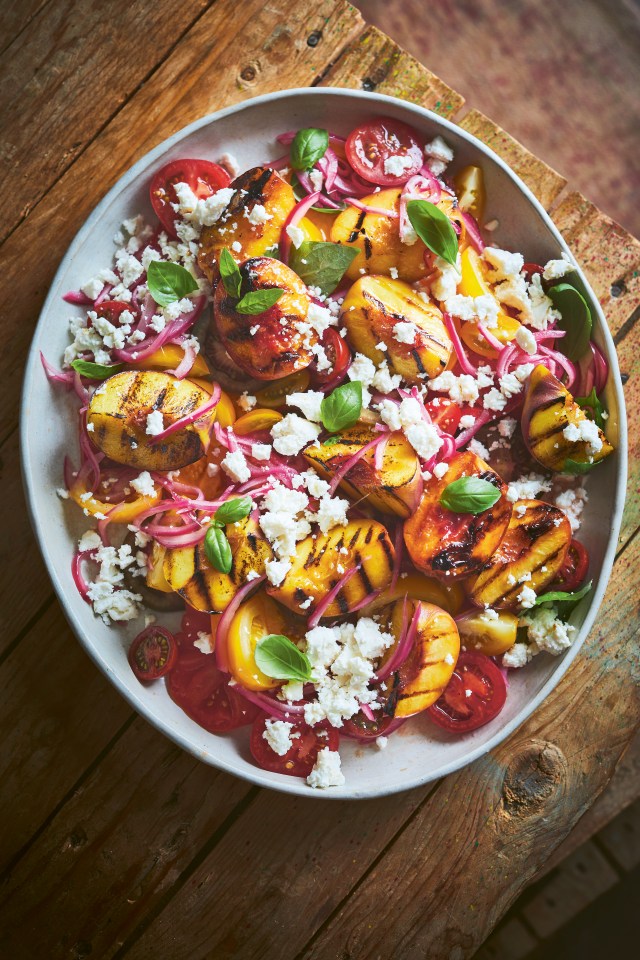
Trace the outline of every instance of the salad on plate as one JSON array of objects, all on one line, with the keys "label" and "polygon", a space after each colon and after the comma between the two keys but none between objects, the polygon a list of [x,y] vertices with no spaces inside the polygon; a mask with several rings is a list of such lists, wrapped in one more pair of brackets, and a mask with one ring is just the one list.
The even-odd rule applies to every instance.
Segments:
[{"label": "salad on plate", "polygon": [[453,151],[440,135],[430,141],[401,121],[379,116],[342,136],[314,127],[281,134],[282,157],[239,173],[234,157],[174,160],[157,170],[148,187],[155,222],[134,215],[116,231],[114,259],[63,298],[75,309],[63,361],[41,357],[50,382],[77,395],[78,451],[70,441],[59,494],[92,521],[70,562],[81,597],[109,624],[145,618],[127,656],[140,683],[163,681],[174,703],[205,730],[219,734],[248,725],[254,763],[270,771],[304,778],[311,788],[344,784],[339,748],[342,736],[379,750],[413,716],[424,713],[423,735],[440,728],[457,738],[497,719],[508,697],[508,676],[539,654],[562,654],[577,633],[568,616],[590,587],[588,552],[576,537],[587,502],[587,475],[612,453],[601,396],[608,376],[607,362],[593,338],[591,313],[572,261],[566,254],[541,265],[491,243],[482,167],[456,168]]}]

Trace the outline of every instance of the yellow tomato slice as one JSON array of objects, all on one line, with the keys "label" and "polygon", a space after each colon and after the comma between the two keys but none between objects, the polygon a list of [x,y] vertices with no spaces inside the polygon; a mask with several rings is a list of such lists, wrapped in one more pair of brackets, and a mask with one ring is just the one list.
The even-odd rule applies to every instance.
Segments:
[{"label": "yellow tomato slice", "polygon": [[271,381],[262,389],[255,392],[259,407],[277,408],[285,405],[287,395],[291,393],[305,391],[308,387],[310,378],[309,373],[305,370],[301,370],[291,375],[278,380]]},{"label": "yellow tomato slice", "polygon": [[[470,246],[461,252],[461,269],[462,277],[460,287],[460,293],[466,296],[475,297],[486,295],[493,296],[492,290],[485,279],[481,260],[477,252]],[[463,341],[473,352],[488,358],[493,358],[497,357],[497,351],[487,343],[478,330],[476,322],[467,322],[462,324],[460,334]],[[513,340],[521,325],[519,321],[500,311],[498,315],[498,327],[491,328],[491,332],[501,343],[505,344]]]},{"label": "yellow tomato slice", "polygon": [[130,523],[142,512],[158,503],[162,499],[163,489],[159,486],[154,486],[154,495],[137,496],[133,499],[116,504],[100,500],[94,496],[86,497],[87,491],[84,484],[76,482],[69,490],[70,497],[84,510],[88,510],[88,514],[109,516],[110,522],[123,523]]},{"label": "yellow tomato slice", "polygon": [[477,220],[481,219],[485,209],[486,195],[482,168],[474,165],[467,165],[453,178],[460,209],[470,214]]},{"label": "yellow tomato slice", "polygon": [[152,545],[146,576],[146,582],[148,586],[161,592],[168,593],[174,592],[164,575],[163,564],[167,548],[154,541]]},{"label": "yellow tomato slice", "polygon": [[[183,358],[184,354],[183,348],[176,344],[166,344],[147,357],[136,364],[140,369],[157,370],[161,371],[175,369],[179,364]],[[198,377],[207,377],[209,373],[206,362],[202,354],[198,354],[195,359],[193,366],[190,372],[190,379]]]},{"label": "yellow tomato slice", "polygon": [[[305,234],[305,239],[309,241],[322,241],[324,237],[323,233],[317,224],[307,216],[300,221],[299,226]],[[318,214],[318,216],[323,216],[323,214]]]},{"label": "yellow tomato slice", "polygon": [[272,409],[266,408],[262,409],[258,408],[244,414],[235,421],[234,428],[234,433],[239,436],[243,436],[262,431],[268,431],[278,422],[283,419],[282,414]]},{"label": "yellow tomato slice", "polygon": [[367,616],[373,611],[401,599],[406,595],[411,599],[425,601],[440,607],[454,615],[461,609],[464,601],[464,594],[462,588],[457,584],[442,584],[434,579],[415,572],[399,578],[394,588],[385,590],[363,611]]},{"label": "yellow tomato slice", "polygon": [[280,686],[282,681],[266,676],[258,667],[255,661],[255,651],[258,641],[271,634],[286,635],[287,629],[287,622],[281,608],[265,592],[259,592],[240,605],[229,627],[227,644],[229,669],[234,679],[248,689],[257,691],[271,689]]},{"label": "yellow tomato slice", "polygon": [[[225,428],[234,424],[237,415],[232,399],[223,391],[221,391],[221,397],[215,409],[215,419],[221,426]],[[211,381],[192,377],[188,378],[202,389],[211,394],[213,390],[213,385]]]}]

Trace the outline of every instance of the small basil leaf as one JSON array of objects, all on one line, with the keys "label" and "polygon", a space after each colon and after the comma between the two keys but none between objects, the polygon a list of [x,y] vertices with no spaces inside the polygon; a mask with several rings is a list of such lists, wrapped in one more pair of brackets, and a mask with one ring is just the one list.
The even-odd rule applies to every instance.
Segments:
[{"label": "small basil leaf", "polygon": [[586,474],[603,462],[603,460],[583,463],[569,459],[566,459],[561,473],[568,473],[574,475],[581,475]]},{"label": "small basil leaf", "polygon": [[241,273],[235,260],[230,252],[227,248],[223,248],[220,255],[219,263],[220,273],[225,290],[228,295],[238,300],[241,295],[240,291],[242,279]]},{"label": "small basil leaf", "polygon": [[273,244],[265,250],[263,256],[273,259],[280,260],[279,244]]},{"label": "small basil leaf", "polygon": [[550,288],[548,294],[554,306],[561,313],[561,318],[558,322],[560,329],[565,330],[567,335],[562,339],[562,351],[570,360],[579,361],[588,348],[592,327],[592,319],[590,309],[583,295],[573,286],[567,283],[560,283]]},{"label": "small basil leaf", "polygon": [[255,660],[258,667],[264,674],[275,679],[305,681],[309,681],[311,674],[311,664],[306,655],[300,651],[294,643],[286,637],[281,635],[268,635],[258,642],[255,649]]},{"label": "small basil leaf", "polygon": [[339,436],[333,436],[329,437],[322,442],[321,446],[332,446],[342,442],[342,437],[338,435]]},{"label": "small basil leaf", "polygon": [[281,288],[268,288],[247,293],[235,306],[236,312],[246,315],[255,315],[263,313],[270,308],[280,299],[284,292]]},{"label": "small basil leaf", "polygon": [[123,369],[124,364],[104,365],[80,359],[76,359],[71,363],[71,367],[80,375],[90,379],[103,380],[118,372]]},{"label": "small basil leaf", "polygon": [[470,476],[461,477],[447,485],[440,498],[440,504],[446,509],[456,513],[468,513],[476,515],[485,511],[491,507],[500,499],[501,493],[493,484],[478,477]]},{"label": "small basil leaf", "polygon": [[316,128],[306,128],[298,131],[291,144],[290,151],[290,158],[291,166],[296,170],[309,171],[325,154],[329,144],[329,136],[327,130]]},{"label": "small basil leaf", "polygon": [[604,419],[603,417],[604,407],[598,398],[594,386],[591,392],[588,396],[582,398],[578,397],[574,398],[579,407],[591,409],[593,413],[595,423],[600,429],[604,429]]},{"label": "small basil leaf", "polygon": [[321,401],[320,409],[322,422],[327,431],[334,432],[353,426],[357,421],[360,415],[362,407],[362,381],[353,381],[340,385]]},{"label": "small basil leaf", "polygon": [[588,593],[592,587],[592,582],[590,581],[579,590],[571,592],[559,591],[552,591],[537,597],[534,605],[538,605],[546,603],[571,603],[574,605]]},{"label": "small basil leaf", "polygon": [[289,266],[294,270],[307,286],[314,286],[319,288],[326,297],[336,289],[353,260],[360,253],[357,248],[335,243],[327,242],[303,241],[298,249],[292,246],[289,257]]},{"label": "small basil leaf", "polygon": [[247,496],[239,498],[235,498],[227,501],[218,508],[214,515],[214,522],[223,525],[236,522],[244,518],[251,512],[253,505],[252,497]]},{"label": "small basil leaf", "polygon": [[458,238],[450,220],[438,207],[426,200],[412,200],[407,203],[407,213],[410,221],[418,236],[431,251],[453,266],[456,266],[458,250]]},{"label": "small basil leaf", "polygon": [[229,573],[232,567],[233,559],[230,544],[223,529],[212,524],[208,529],[205,536],[204,545],[204,549],[207,559],[213,568],[223,573]]},{"label": "small basil leaf", "polygon": [[150,261],[147,272],[147,284],[149,291],[155,302],[161,306],[167,306],[171,303],[181,299],[198,290],[198,285],[192,274],[188,270],[176,263],[164,261]]}]

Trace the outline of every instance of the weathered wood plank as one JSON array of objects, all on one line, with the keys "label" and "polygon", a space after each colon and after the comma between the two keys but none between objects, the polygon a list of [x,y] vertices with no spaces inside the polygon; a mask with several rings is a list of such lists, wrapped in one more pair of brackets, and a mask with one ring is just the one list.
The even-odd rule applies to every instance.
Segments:
[{"label": "weathered wood plank", "polygon": [[[320,0],[310,9],[300,5],[290,8],[284,0],[273,0],[266,6],[259,0],[249,0],[242,4],[219,0],[198,22],[168,58],[41,201],[2,247],[3,341],[6,347],[3,362],[5,373],[0,384],[0,440],[4,439],[16,423],[22,373],[31,334],[55,270],[68,244],[105,191],[145,152],[177,129],[217,108],[281,87],[311,84],[361,28],[360,15],[343,0]],[[29,284],[23,282],[25,262],[29,264]],[[320,36],[315,46],[308,46],[307,38]],[[238,50],[244,55],[239,65]]]},{"label": "weathered wood plank", "polygon": [[461,127],[484,142],[511,166],[537,197],[546,209],[550,209],[566,184],[566,179],[541,160],[535,156],[503,129],[477,110],[471,110],[458,122]]},{"label": "weathered wood plank", "polygon": [[4,54],[18,36],[50,0],[4,0],[0,8],[0,55]]},{"label": "weathered wood plank", "polygon": [[67,626],[57,604],[53,604],[2,665],[0,685],[3,695],[0,704],[0,726],[3,748],[0,763],[0,808],[13,813],[0,819],[0,861],[3,867],[28,840],[132,714],[131,709],[102,674],[90,664],[86,655]]},{"label": "weathered wood plank", "polygon": [[599,844],[622,870],[629,872],[635,869],[640,863],[640,798],[636,802],[603,829],[597,838]]},{"label": "weathered wood plank", "polygon": [[4,238],[40,199],[121,106],[169,52],[183,33],[196,21],[212,0],[188,0],[177,7],[168,0],[159,0],[152,17],[146,0],[136,0],[119,6],[117,16],[110,16],[107,30],[103,6],[78,0],[59,0],[48,5],[12,45],[11,55],[0,59],[0,115],[2,122],[0,161],[0,201],[4,213],[0,237]]},{"label": "weathered wood plank", "polygon": [[[521,730],[490,755],[443,782],[308,950],[300,955],[311,960],[333,960],[342,949],[353,960],[372,956],[402,956],[403,960],[469,958],[524,886],[534,878],[548,856],[607,782],[638,721],[640,706],[638,694],[638,596],[630,597],[628,585],[640,562],[640,538],[634,539],[616,563],[616,575],[586,647],[558,688]],[[589,738],[576,738],[575,731],[589,729]]]},{"label": "weathered wood plank", "polygon": [[600,211],[579,193],[573,192],[564,198],[553,212],[553,218],[580,264],[584,269],[604,311],[611,331],[614,336],[621,332],[640,304],[640,241],[630,235],[618,224]]},{"label": "weathered wood plank", "polygon": [[140,719],[136,719],[93,774],[72,797],[12,872],[4,886],[0,918],[4,953],[15,958],[76,956],[83,951],[106,960],[126,940],[141,918],[153,909],[204,845],[214,842],[215,835],[238,802],[257,792],[246,783],[196,761]]},{"label": "weathered wood plank", "polygon": [[464,98],[421,64],[375,27],[369,27],[354,45],[350,47],[322,78],[320,85],[372,91],[397,97],[433,110],[448,119],[452,119],[464,103]]}]

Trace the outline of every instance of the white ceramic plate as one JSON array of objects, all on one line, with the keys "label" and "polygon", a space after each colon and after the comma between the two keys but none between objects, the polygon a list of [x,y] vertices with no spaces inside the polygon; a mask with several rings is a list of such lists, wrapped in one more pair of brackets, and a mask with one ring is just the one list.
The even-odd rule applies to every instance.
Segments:
[{"label": "white ceramic plate", "polygon": [[35,332],[25,378],[21,419],[23,468],[34,529],[50,575],[67,618],[88,653],[130,704],[167,736],[204,761],[257,784],[290,793],[327,798],[366,798],[405,790],[449,774],[491,750],[529,716],[557,684],[575,657],[594,620],[610,575],[623,507],[626,471],[626,431],[622,391],[614,347],[597,300],[587,286],[595,321],[595,337],[609,360],[611,371],[606,397],[610,415],[607,429],[618,451],[588,478],[589,502],[580,536],[589,550],[595,588],[573,614],[580,633],[572,647],[560,659],[541,654],[524,670],[511,672],[507,705],[495,721],[465,736],[452,737],[418,716],[391,737],[384,754],[375,745],[363,747],[345,739],[341,746],[346,785],[324,791],[311,790],[302,780],[260,770],[250,759],[247,729],[223,737],[210,734],[191,721],[169,698],[162,682],[143,688],[128,667],[126,652],[130,640],[141,628],[140,620],[126,626],[107,627],[80,598],[71,576],[71,559],[77,539],[89,525],[74,505],[61,502],[55,492],[62,484],[62,458],[69,449],[75,452],[75,407],[67,395],[50,387],[40,366],[39,351],[57,364],[68,341],[67,319],[75,311],[60,298],[110,263],[114,250],[112,237],[123,220],[139,212],[152,216],[146,190],[152,173],[165,162],[182,157],[218,158],[224,151],[236,155],[242,170],[282,154],[274,136],[288,129],[311,126],[328,127],[342,135],[371,116],[386,114],[412,124],[428,141],[440,133],[455,150],[454,170],[472,162],[483,166],[489,201],[486,220],[497,218],[500,224],[491,241],[523,253],[527,261],[543,262],[569,250],[554,225],[529,190],[494,153],[468,133],[427,110],[385,96],[344,90],[301,89],[262,96],[199,120],[156,147],[124,175],[90,215],[61,262]]}]

